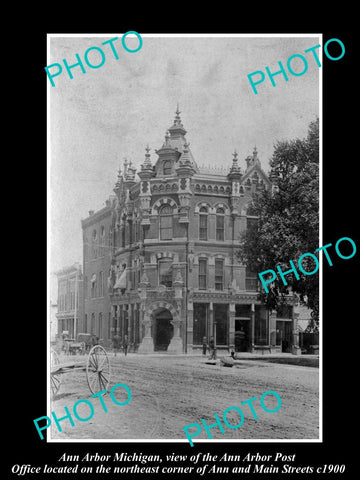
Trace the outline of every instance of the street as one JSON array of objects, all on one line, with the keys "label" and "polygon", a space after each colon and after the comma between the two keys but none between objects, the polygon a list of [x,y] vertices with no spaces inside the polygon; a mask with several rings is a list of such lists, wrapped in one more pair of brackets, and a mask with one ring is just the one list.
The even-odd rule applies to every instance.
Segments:
[{"label": "street", "polygon": [[[73,404],[82,399],[90,400],[94,408],[94,415],[87,421],[80,421],[73,415],[74,427],[68,419],[60,421],[61,433],[53,420],[51,429],[51,439],[154,439],[187,440],[183,427],[193,423],[200,423],[203,418],[209,426],[216,423],[215,412],[222,421],[224,411],[229,407],[236,406],[242,409],[245,419],[241,427],[236,429],[226,428],[223,435],[218,426],[211,429],[213,439],[319,439],[319,368],[266,362],[261,360],[240,359],[232,368],[206,364],[206,359],[199,356],[144,355],[131,354],[127,355],[110,353],[111,375],[111,387],[119,383],[127,385],[131,391],[131,401],[122,407],[113,402],[108,394],[103,397],[108,411],[104,411],[99,398],[91,398],[86,379],[86,372],[78,370],[62,375],[60,389],[50,407],[59,419],[65,416],[65,406],[72,412]],[[260,398],[266,391],[275,391],[281,398],[281,409],[270,414],[261,407]],[[232,411],[227,414],[228,423],[235,425],[239,423],[239,415]],[[88,405],[84,404],[77,409],[78,415],[84,418],[89,416]],[[239,405],[254,397],[258,399],[252,403],[257,415],[256,421],[248,405]],[[277,401],[269,395],[266,401],[269,409],[276,408]],[[85,361],[81,355],[65,358],[74,361]],[[203,427],[201,433],[194,439],[208,439]],[[120,402],[125,401],[120,392],[115,394]]]}]

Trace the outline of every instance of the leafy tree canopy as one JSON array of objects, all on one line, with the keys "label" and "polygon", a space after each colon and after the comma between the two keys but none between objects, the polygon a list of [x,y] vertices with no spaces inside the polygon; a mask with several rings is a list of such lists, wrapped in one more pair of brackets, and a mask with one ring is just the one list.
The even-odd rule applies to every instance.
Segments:
[{"label": "leafy tree canopy", "polygon": [[[270,163],[270,177],[275,186],[273,191],[265,190],[255,194],[251,208],[251,214],[258,217],[257,223],[247,230],[246,234],[242,236],[238,253],[239,259],[257,273],[271,269],[276,271],[276,265],[281,266],[283,273],[291,268],[288,260],[293,260],[296,267],[298,258],[306,252],[315,253],[319,242],[319,122],[318,118],[309,125],[307,138],[301,140],[279,141],[274,145],[274,150]],[[317,331],[318,321],[319,299],[318,275],[304,275],[297,269],[301,280],[296,279],[292,273],[285,277],[288,284],[299,296],[301,301],[311,309],[313,321],[310,329]],[[272,289],[269,294],[261,294],[269,309],[277,309],[284,300],[284,296],[288,291],[281,279],[267,286]],[[305,270],[313,271],[315,267],[314,262],[310,257],[305,257],[302,265]]]}]

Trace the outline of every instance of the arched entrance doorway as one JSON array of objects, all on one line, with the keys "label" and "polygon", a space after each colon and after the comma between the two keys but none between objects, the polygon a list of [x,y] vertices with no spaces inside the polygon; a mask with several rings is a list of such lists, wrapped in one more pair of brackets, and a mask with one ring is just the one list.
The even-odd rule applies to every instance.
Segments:
[{"label": "arched entrance doorway", "polygon": [[153,317],[153,330],[152,335],[154,342],[154,351],[167,351],[169,345],[174,333],[174,329],[171,322],[173,319],[171,312],[165,308],[160,308],[152,313]]}]

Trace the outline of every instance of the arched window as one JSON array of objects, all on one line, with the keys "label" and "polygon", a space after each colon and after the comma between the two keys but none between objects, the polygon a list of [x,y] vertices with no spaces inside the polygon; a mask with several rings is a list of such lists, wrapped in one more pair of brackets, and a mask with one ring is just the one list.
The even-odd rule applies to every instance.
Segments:
[{"label": "arched window", "polygon": [[225,224],[224,226],[225,215],[225,211],[223,208],[219,207],[216,211],[216,240],[219,241],[224,241],[224,232]]},{"label": "arched window", "polygon": [[173,215],[172,207],[169,205],[165,205],[160,209],[159,213],[160,217],[160,240],[171,240],[173,237],[173,227],[172,223],[173,219],[172,213]]},{"label": "arched window", "polygon": [[207,240],[208,238],[208,211],[206,207],[201,207],[199,211],[199,239],[202,240]]},{"label": "arched window", "polygon": [[164,161],[163,166],[163,174],[166,175],[171,175],[172,173],[172,164],[170,160],[166,160],[168,161]]}]

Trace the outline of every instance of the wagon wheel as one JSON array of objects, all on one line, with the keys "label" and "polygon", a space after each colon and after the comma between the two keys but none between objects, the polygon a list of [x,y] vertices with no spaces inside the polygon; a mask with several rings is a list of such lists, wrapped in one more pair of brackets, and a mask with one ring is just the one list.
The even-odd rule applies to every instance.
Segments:
[{"label": "wagon wheel", "polygon": [[[61,383],[61,376],[62,375],[51,372],[50,377],[50,382],[52,397],[54,397],[58,391],[60,387]],[[60,364],[59,358],[58,355],[55,350],[51,349],[51,355],[50,362],[51,368],[52,368]]]},{"label": "wagon wheel", "polygon": [[94,394],[104,390],[108,389],[110,382],[110,364],[108,356],[106,351],[101,345],[96,345],[91,348],[87,359],[86,370],[87,380],[89,387],[90,391]]}]

